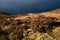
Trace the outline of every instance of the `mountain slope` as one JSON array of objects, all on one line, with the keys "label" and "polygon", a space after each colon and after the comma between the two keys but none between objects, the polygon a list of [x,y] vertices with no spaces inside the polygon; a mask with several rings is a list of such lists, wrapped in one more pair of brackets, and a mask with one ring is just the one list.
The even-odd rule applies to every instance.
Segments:
[{"label": "mountain slope", "polygon": [[[60,32],[59,31],[60,30],[60,9],[56,9],[57,10],[49,11],[49,12],[44,12],[44,13],[37,13],[37,14],[34,14],[34,13],[28,13],[28,14],[6,15],[6,16],[2,15],[2,16],[0,16],[2,18],[0,18],[0,40],[59,40],[60,39]],[[8,16],[6,17],[6,16]],[[3,16],[4,16],[4,17]]]}]

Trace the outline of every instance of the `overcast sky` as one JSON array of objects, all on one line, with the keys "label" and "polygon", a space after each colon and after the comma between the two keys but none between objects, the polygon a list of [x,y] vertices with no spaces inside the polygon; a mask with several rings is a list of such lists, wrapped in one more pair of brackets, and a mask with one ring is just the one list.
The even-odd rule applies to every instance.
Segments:
[{"label": "overcast sky", "polygon": [[4,12],[13,13],[23,13],[32,12],[36,12],[47,11],[52,9],[59,8],[60,6],[60,0],[0,0],[0,12]]}]

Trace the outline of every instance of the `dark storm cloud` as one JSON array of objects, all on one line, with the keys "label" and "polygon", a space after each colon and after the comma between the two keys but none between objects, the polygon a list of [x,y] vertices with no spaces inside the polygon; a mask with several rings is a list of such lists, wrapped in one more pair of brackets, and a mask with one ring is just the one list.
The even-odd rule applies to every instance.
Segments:
[{"label": "dark storm cloud", "polygon": [[56,8],[60,8],[60,0],[0,0],[0,12],[4,12],[13,13],[21,13],[34,12],[41,12],[51,10]]}]

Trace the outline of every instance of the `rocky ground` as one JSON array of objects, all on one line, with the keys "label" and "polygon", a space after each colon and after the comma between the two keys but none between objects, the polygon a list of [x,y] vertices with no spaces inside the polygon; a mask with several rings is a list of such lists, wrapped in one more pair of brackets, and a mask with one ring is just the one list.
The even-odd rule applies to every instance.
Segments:
[{"label": "rocky ground", "polygon": [[2,12],[1,14],[0,12],[0,40],[60,40],[60,9],[55,9],[57,10],[53,10],[48,12],[39,13],[33,14],[35,13],[22,14],[10,15],[6,13]]}]

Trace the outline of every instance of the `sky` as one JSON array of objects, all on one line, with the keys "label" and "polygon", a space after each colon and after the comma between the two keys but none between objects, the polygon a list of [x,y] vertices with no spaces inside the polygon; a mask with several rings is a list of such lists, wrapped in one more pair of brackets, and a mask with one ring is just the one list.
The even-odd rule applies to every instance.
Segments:
[{"label": "sky", "polygon": [[60,8],[60,0],[0,0],[0,12],[4,12],[12,14],[23,13],[35,13],[48,11],[58,8]]}]

